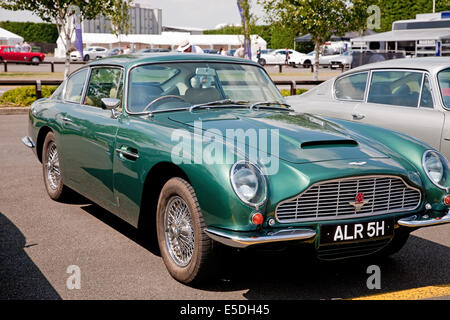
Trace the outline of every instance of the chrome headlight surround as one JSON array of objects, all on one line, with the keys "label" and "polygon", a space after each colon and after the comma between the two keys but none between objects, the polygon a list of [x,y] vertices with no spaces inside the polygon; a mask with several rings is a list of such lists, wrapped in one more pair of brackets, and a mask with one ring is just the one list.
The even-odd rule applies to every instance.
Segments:
[{"label": "chrome headlight surround", "polygon": [[230,180],[234,191],[241,201],[250,206],[257,208],[265,202],[267,198],[267,185],[265,177],[258,165],[245,160],[240,160],[233,165],[230,171]]},{"label": "chrome headlight surround", "polygon": [[438,152],[433,150],[428,150],[424,152],[422,159],[422,165],[424,170],[426,174],[429,179],[433,184],[441,189],[448,190],[449,187],[446,186],[449,178],[449,164],[447,159],[442,155]]}]

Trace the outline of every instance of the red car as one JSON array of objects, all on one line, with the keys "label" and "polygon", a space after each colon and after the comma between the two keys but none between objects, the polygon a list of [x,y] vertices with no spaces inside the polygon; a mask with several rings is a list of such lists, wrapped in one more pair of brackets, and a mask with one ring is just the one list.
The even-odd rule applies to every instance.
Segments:
[{"label": "red car", "polygon": [[30,52],[25,52],[19,51],[16,47],[12,46],[0,46],[0,61],[4,60],[18,62],[30,62],[34,64],[38,64],[44,60],[45,56],[46,55],[42,53]]}]

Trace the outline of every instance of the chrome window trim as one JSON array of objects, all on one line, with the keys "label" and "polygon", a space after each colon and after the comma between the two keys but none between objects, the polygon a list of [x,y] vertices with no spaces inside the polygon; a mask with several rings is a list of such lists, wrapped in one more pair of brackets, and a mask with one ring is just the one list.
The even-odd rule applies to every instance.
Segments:
[{"label": "chrome window trim", "polygon": [[[138,115],[136,116],[147,115],[154,113],[149,111],[141,112],[132,112],[128,110],[128,95],[130,83],[130,75],[131,71],[138,67],[146,65],[161,64],[186,63],[212,63],[235,64],[253,66],[261,69],[267,76],[272,85],[276,86],[271,78],[268,74],[266,70],[262,66],[251,61],[235,61],[233,60],[227,61],[211,59],[212,60],[206,59],[207,60],[198,59],[200,60],[181,59],[183,60],[166,61],[162,61],[146,62],[138,63],[129,68],[126,73],[126,80],[124,86],[124,108],[123,108],[128,115]],[[171,110],[167,109],[168,110],[161,110],[161,112],[168,112]],[[179,110],[188,110],[189,108],[184,109],[180,108]]]},{"label": "chrome window trim", "polygon": [[[66,103],[77,104],[81,104],[73,101],[71,101],[66,99],[66,94],[67,84],[72,77],[78,73],[83,71],[86,70],[88,72],[83,85],[82,95],[80,99],[84,98],[83,97],[83,95],[85,88],[87,80],[90,74],[90,71],[88,66],[84,67],[83,67],[75,71],[65,80],[64,81],[64,86],[62,94],[62,98],[61,100]],[[82,100],[80,100],[81,103]]]},{"label": "chrome window trim", "polygon": [[[340,101],[360,102],[364,102],[366,97],[366,93],[368,88],[369,78],[370,72],[371,71],[368,70],[364,71],[356,72],[341,76],[336,78],[333,83],[332,90],[332,96],[335,100]],[[350,99],[346,99],[338,98],[336,95],[336,88],[335,88],[337,80],[338,81],[344,79],[348,77],[360,74],[364,74],[362,73],[367,73],[366,84],[364,91],[364,96],[362,100]]]},{"label": "chrome window trim", "polygon": [[[89,67],[89,72],[85,86],[83,92],[82,99],[79,105],[83,106],[92,107],[99,109],[99,107],[95,106],[88,105],[84,103],[81,103],[85,101],[85,96],[87,92],[89,85],[92,72],[93,69],[103,69],[107,68],[114,69],[119,69],[121,72],[121,78],[119,82],[123,82],[124,85],[124,67],[120,66],[112,65],[108,65],[104,64],[106,65],[94,65]],[[122,100],[122,104],[123,106],[123,102]]]},{"label": "chrome window trim", "polygon": [[[426,72],[424,72],[421,90],[418,105],[419,109],[430,110],[435,110],[436,108],[436,104],[435,100],[433,87],[430,74],[429,74]],[[426,79],[427,79],[431,93],[432,100],[432,104],[433,104],[432,108],[427,107],[423,107],[420,105],[422,96],[423,90],[425,83]]]},{"label": "chrome window trim", "polygon": [[[373,77],[373,73],[382,72],[388,72],[392,71],[401,72],[409,72],[420,73],[422,74],[422,78],[423,80],[423,75],[426,74],[430,77],[430,73],[426,70],[418,69],[411,69],[401,68],[397,69],[393,68],[389,68],[385,69],[377,69],[371,70],[370,82],[368,83],[369,87],[368,88],[367,95],[364,102],[368,104],[380,104],[380,103],[373,102],[369,102],[368,99],[370,92],[372,79]],[[418,103],[416,107],[406,106],[402,105],[386,104],[382,104],[380,105],[384,105],[398,108],[398,107],[411,109],[419,109],[420,99],[418,99]],[[422,91],[423,82],[422,80],[420,91],[420,95]]]},{"label": "chrome window trim", "polygon": [[[331,180],[326,180],[315,183],[309,186],[309,187],[299,194],[290,198],[280,201],[277,205],[275,209],[275,217],[278,223],[283,224],[287,224],[309,222],[313,222],[327,220],[341,220],[358,218],[363,217],[374,217],[379,216],[385,214],[389,214],[393,213],[414,211],[418,209],[422,202],[422,191],[418,188],[416,188],[405,182],[405,181],[402,177],[393,175],[369,175],[365,176],[357,176],[333,179]],[[333,216],[310,218],[312,217],[292,219],[280,221],[278,217],[278,208],[283,204],[294,200],[301,197],[304,194],[310,190],[310,189],[319,185],[341,181],[351,180],[366,179],[368,178],[393,178],[400,179],[404,183],[406,187],[419,192],[420,197],[418,203],[416,207],[407,211],[403,209],[399,209],[380,211],[375,213],[357,214],[353,213],[353,214]]]}]

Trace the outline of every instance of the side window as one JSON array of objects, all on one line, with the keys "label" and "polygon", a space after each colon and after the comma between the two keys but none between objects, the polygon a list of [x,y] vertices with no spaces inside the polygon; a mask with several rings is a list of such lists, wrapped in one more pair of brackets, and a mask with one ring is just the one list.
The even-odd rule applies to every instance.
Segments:
[{"label": "side window", "polygon": [[417,107],[419,98],[422,81],[423,73],[419,72],[403,71],[374,71],[372,75],[372,80],[370,86],[369,94],[367,102],[384,104],[411,107]]},{"label": "side window", "polygon": [[67,83],[65,89],[64,99],[71,102],[80,103],[83,92],[83,90],[88,71],[88,69],[83,69],[83,70],[76,73],[71,76],[67,81]]},{"label": "side window", "polygon": [[85,99],[84,104],[98,107],[102,106],[101,98],[113,98],[122,99],[122,93],[123,89],[122,82],[122,70],[117,68],[93,68],[90,76],[89,83]]},{"label": "side window", "polygon": [[427,108],[433,108],[433,101],[430,84],[429,77],[428,75],[425,75],[422,90],[420,103],[420,107]]},{"label": "side window", "polygon": [[352,75],[347,76],[336,80],[335,85],[335,95],[337,99],[351,100],[358,101],[363,101],[364,99],[366,85],[368,76],[368,72],[363,72],[365,73],[360,73]]}]

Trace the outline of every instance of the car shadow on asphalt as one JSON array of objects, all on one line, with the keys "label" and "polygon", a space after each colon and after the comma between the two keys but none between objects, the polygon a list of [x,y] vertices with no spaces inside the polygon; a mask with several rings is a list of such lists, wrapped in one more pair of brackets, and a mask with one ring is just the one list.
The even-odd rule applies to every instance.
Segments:
[{"label": "car shadow on asphalt", "polygon": [[40,245],[35,243],[27,243],[25,237],[22,233],[5,215],[0,212],[0,300],[21,299],[19,300],[37,299],[48,300],[50,299],[57,300],[61,299],[58,293],[30,258],[26,252],[27,249],[35,245]]},{"label": "car shadow on asphalt", "polygon": [[[242,295],[248,299],[281,299],[285,300],[296,299],[316,300],[321,299],[345,299],[428,286],[441,285],[446,285],[450,283],[449,261],[450,251],[449,247],[412,235],[405,246],[398,253],[386,258],[368,257],[356,259],[333,261],[319,261],[313,257],[311,253],[300,249],[275,252],[246,251],[235,253],[233,257],[227,258],[223,267],[226,271],[219,282],[202,288],[211,291],[222,291],[248,290]],[[369,277],[374,273],[368,270],[368,266],[377,265],[380,269],[381,289],[369,289],[367,285]]]},{"label": "car shadow on asphalt", "polygon": [[139,230],[113,214],[107,210],[94,203],[87,205],[81,206],[81,210],[82,209],[99,220],[111,227],[139,245],[150,251],[154,255],[160,256],[160,254],[155,237],[150,236],[143,230]]},{"label": "car shadow on asphalt", "polygon": [[[237,250],[220,247],[221,263],[216,275],[217,279],[195,288],[201,290],[217,292],[226,292],[247,290],[242,297],[249,299],[269,299],[274,300],[281,299],[285,300],[296,299],[344,299],[427,286],[450,284],[450,267],[448,259],[450,255],[450,247],[445,246],[416,236],[412,234],[405,246],[397,253],[387,258],[368,257],[348,260],[330,261],[318,261],[311,252],[305,248],[292,247],[287,250],[272,251],[264,250]],[[135,228],[106,210],[95,204],[80,207],[85,211],[108,225],[155,255],[160,256],[157,243],[144,236]],[[373,274],[367,270],[370,265],[380,266],[381,275],[381,289],[368,289],[367,280]]]}]

